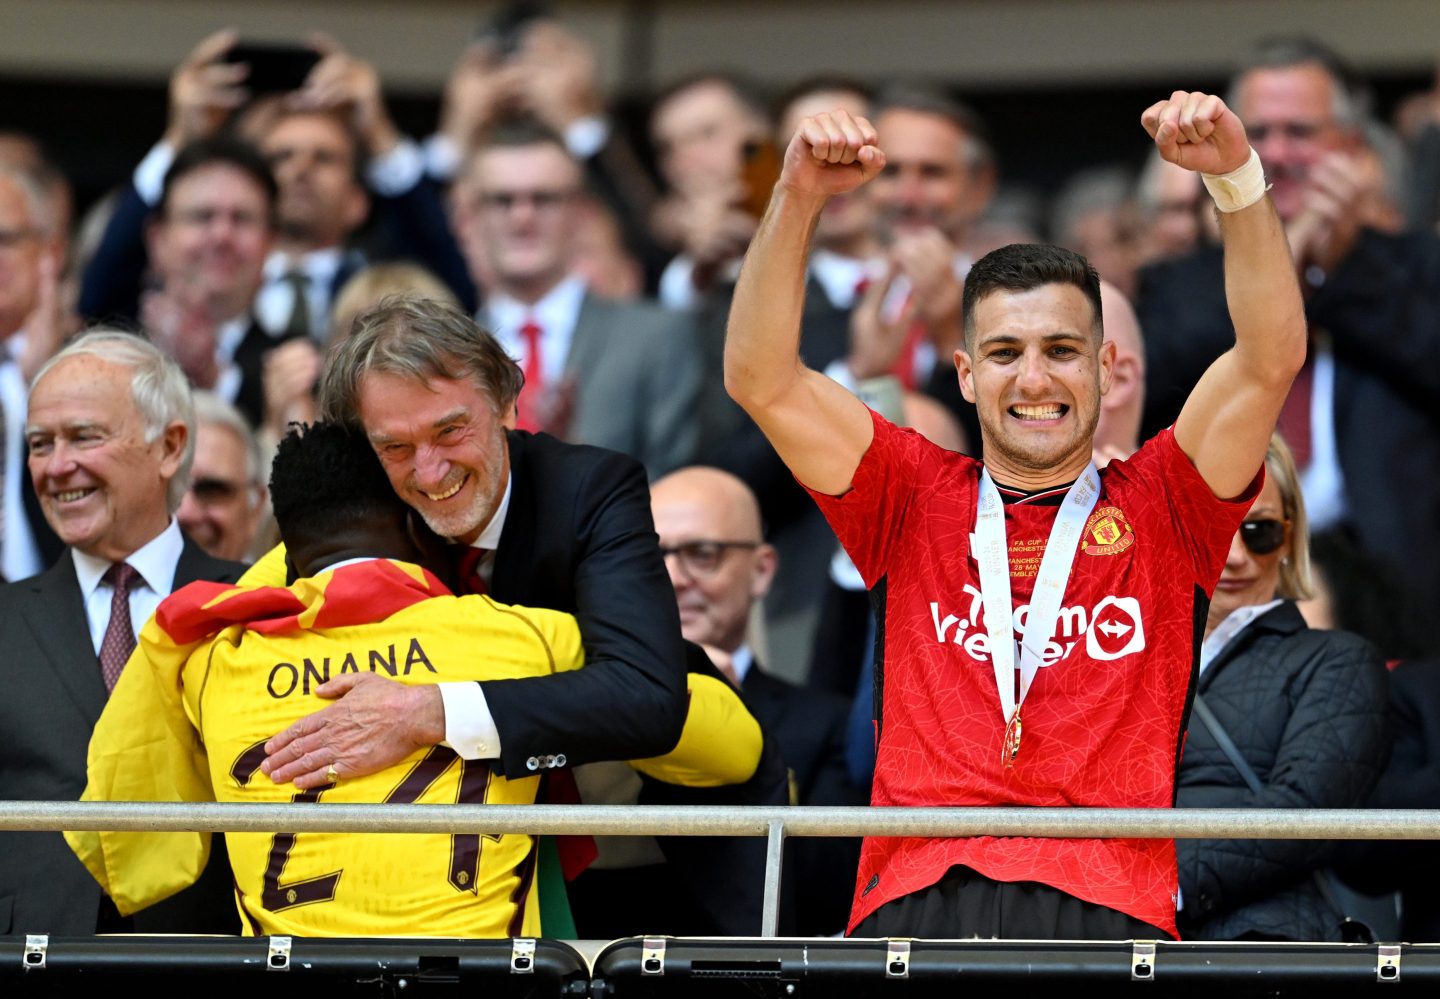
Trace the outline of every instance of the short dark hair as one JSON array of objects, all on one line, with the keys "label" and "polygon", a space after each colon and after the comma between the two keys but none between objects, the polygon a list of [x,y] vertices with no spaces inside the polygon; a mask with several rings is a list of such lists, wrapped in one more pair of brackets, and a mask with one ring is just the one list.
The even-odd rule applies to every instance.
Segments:
[{"label": "short dark hair", "polygon": [[407,509],[394,490],[368,439],[357,429],[336,423],[318,422],[309,426],[295,425],[279,443],[273,460],[269,487],[276,524],[287,547],[294,550],[333,535],[336,525],[364,518],[400,514]]},{"label": "short dark hair", "polygon": [[358,424],[358,389],[363,376],[371,371],[410,377],[420,382],[432,378],[469,379],[490,398],[497,416],[504,413],[516,400],[525,380],[520,368],[505,352],[493,335],[457,306],[414,296],[389,296],[356,318],[350,333],[329,356],[319,382],[320,415],[325,421]]},{"label": "short dark hair", "polygon": [[1043,244],[1011,244],[992,251],[977,261],[965,277],[962,304],[963,319],[967,350],[974,347],[974,312],[979,301],[997,291],[1025,292],[1049,284],[1068,284],[1079,288],[1090,301],[1094,315],[1092,329],[1098,338],[1103,337],[1102,308],[1099,276],[1083,255],[1065,248]]},{"label": "short dark hair", "polygon": [[205,167],[215,165],[229,166],[252,178],[263,191],[267,207],[267,218],[272,229],[276,223],[278,186],[264,157],[253,145],[231,137],[222,135],[194,141],[180,149],[165,176],[156,212],[162,217],[166,214],[173,189],[176,183],[188,174]]}]

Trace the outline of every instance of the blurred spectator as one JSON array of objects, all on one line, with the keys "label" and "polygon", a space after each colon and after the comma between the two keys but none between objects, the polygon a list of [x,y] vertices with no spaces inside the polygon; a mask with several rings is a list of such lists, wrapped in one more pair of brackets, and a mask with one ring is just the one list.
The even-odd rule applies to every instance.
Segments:
[{"label": "blurred spectator", "polygon": [[251,561],[256,554],[254,542],[266,501],[266,485],[261,453],[253,432],[236,408],[211,392],[195,392],[195,443],[189,483],[175,516],[182,530],[212,556],[233,561]]},{"label": "blurred spectator", "polygon": [[1057,195],[1052,208],[1050,232],[1052,241],[1081,253],[1096,269],[1102,279],[1108,281],[1126,296],[1134,295],[1137,260],[1135,209],[1131,199],[1133,180],[1129,170],[1117,165],[1084,170],[1072,176]]},{"label": "blurred spectator", "polygon": [[[659,195],[654,182],[640,162],[621,124],[610,115],[599,86],[597,57],[593,46],[553,17],[543,14],[516,23],[493,23],[465,49],[446,83],[438,134],[428,144],[431,172],[449,179],[490,127],[507,118],[525,114],[537,118],[563,139],[568,150],[584,168],[588,187],[614,220],[626,252],[642,267],[641,287],[654,287],[670,254],[660,246],[650,232],[649,219]],[[613,290],[602,292],[613,297],[633,297]]]},{"label": "blurred spectator", "polygon": [[[749,626],[779,566],[776,551],[763,541],[758,504],[742,480],[717,469],[694,465],[659,479],[652,488],[652,508],[686,639],[701,645],[724,674],[736,685],[763,728],[779,741],[781,754],[791,770],[790,804],[850,805],[868,802],[868,789],[849,782],[843,762],[843,740],[848,707],[843,698],[790,684],[764,669],[749,639]],[[842,876],[856,867],[860,841],[814,839],[788,845],[788,863],[796,864],[797,931],[803,935],[834,934],[844,930],[853,886]]]},{"label": "blurred spectator", "polygon": [[576,270],[574,232],[579,221],[582,171],[561,140],[537,122],[519,120],[494,128],[476,150],[457,183],[458,220],[466,254],[492,282],[481,319],[525,372],[525,385],[518,401],[518,427],[525,430],[546,430],[569,441],[605,446],[641,460],[652,478],[691,460],[696,444],[695,400],[699,389],[700,364],[689,320],[649,304],[613,302],[594,295]]},{"label": "blurred spectator", "polygon": [[157,344],[178,362],[195,387],[211,390],[236,405],[254,425],[263,422],[264,404],[262,368],[266,353],[284,339],[299,338],[302,333],[271,334],[256,321],[251,310],[274,237],[276,186],[263,159],[249,146],[231,138],[204,139],[180,150],[167,174],[155,217],[146,234],[157,286],[145,292],[140,301],[140,321]]},{"label": "blurred spectator", "polygon": [[[69,547],[52,566],[39,575],[0,587],[0,629],[7,640],[2,679],[8,692],[0,706],[0,726],[6,745],[5,767],[0,768],[0,798],[23,800],[77,800],[85,785],[89,736],[135,644],[135,633],[171,589],[197,579],[233,582],[244,566],[210,557],[183,535],[172,514],[180,502],[192,452],[190,391],[178,367],[138,336],[97,331],[78,339],[37,372],[30,394],[26,430],[29,470],[51,526]],[[129,925],[56,833],[0,833],[0,896],[5,899],[7,927],[71,936],[129,929],[145,932],[236,933],[239,928],[225,853],[217,848],[202,883],[152,909]]]},{"label": "blurred spectator", "polygon": [[39,366],[57,349],[66,324],[59,300],[60,239],[56,234],[54,204],[36,175],[21,167],[0,164],[0,504],[0,544],[0,576],[13,581],[31,576],[52,563],[64,547],[46,523],[28,476],[24,473],[27,384]]},{"label": "blurred spectator", "polygon": [[[1307,293],[1306,312],[1312,335],[1309,355],[1280,417],[1279,427],[1295,450],[1306,501],[1317,530],[1344,530],[1364,553],[1404,566],[1421,605],[1440,606],[1440,505],[1440,428],[1433,409],[1440,394],[1440,323],[1440,239],[1430,233],[1396,234],[1382,230],[1395,216],[1380,158],[1364,144],[1361,100],[1334,54],[1312,42],[1284,38],[1266,45],[1235,79],[1231,98],[1265,167]],[[1224,304],[1220,250],[1209,246],[1187,257],[1153,265],[1142,273],[1137,305],[1149,355],[1145,435],[1172,423],[1184,398],[1209,363],[1229,347],[1232,328]]]},{"label": "blurred spectator", "polygon": [[1213,212],[1209,209],[1201,178],[1196,174],[1167,161],[1153,150],[1148,157],[1137,182],[1135,195],[1138,211],[1140,264],[1186,255],[1205,243],[1217,241]]},{"label": "blurred spectator", "polygon": [[1330,532],[1315,535],[1312,540],[1311,555],[1314,572],[1314,596],[1298,604],[1310,627],[1320,629],[1341,629],[1357,633],[1374,643],[1388,662],[1412,659],[1423,654],[1427,646],[1427,616],[1415,602],[1405,576],[1395,565],[1364,555],[1344,534]]},{"label": "blurred spectator", "polygon": [[1109,389],[1100,399],[1100,411],[1093,438],[1096,465],[1102,466],[1111,460],[1127,458],[1141,445],[1140,429],[1144,403],[1145,379],[1145,351],[1144,336],[1130,301],[1115,285],[1101,281],[1103,339],[1116,345]]},{"label": "blurred spectator", "polygon": [[701,297],[721,279],[732,282],[778,173],[778,155],[770,142],[771,127],[762,104],[739,79],[720,73],[707,73],[683,79],[660,93],[650,113],[650,133],[667,191],[652,215],[652,226],[661,242],[680,251],[662,273],[659,289],[661,303],[673,309],[696,309]]},{"label": "blurred spectator", "polygon": [[466,302],[474,302],[474,289],[447,223],[437,183],[426,175],[420,148],[400,134],[389,117],[375,69],[323,35],[314,35],[307,47],[317,59],[298,91],[260,96],[246,88],[249,66],[226,59],[239,40],[234,30],[208,35],[177,67],[170,82],[167,130],[126,184],[97,252],[85,273],[79,308],[89,318],[133,317],[147,262],[141,235],[147,214],[160,203],[162,182],[181,146],[219,134],[243,107],[234,127],[263,151],[279,185],[276,238],[265,266],[255,312],[259,324],[275,338],[307,335],[323,343],[328,336],[329,305],[340,285],[371,256],[352,244],[374,205],[378,257],[413,257],[434,271]]},{"label": "blurred spectator", "polygon": [[[1386,761],[1390,739],[1386,727],[1386,675],[1377,650],[1356,634],[1308,629],[1294,602],[1311,595],[1308,524],[1296,469],[1286,444],[1276,434],[1267,453],[1265,484],[1235,536],[1208,612],[1195,703],[1177,777],[1177,804],[1183,807],[1349,808],[1359,805],[1371,791]],[[1336,857],[1338,844],[1301,840],[1180,840],[1176,841],[1182,896],[1180,927],[1184,939],[1341,940],[1341,917],[1316,874]],[[1238,763],[1223,746],[1227,737],[1241,757]]]}]

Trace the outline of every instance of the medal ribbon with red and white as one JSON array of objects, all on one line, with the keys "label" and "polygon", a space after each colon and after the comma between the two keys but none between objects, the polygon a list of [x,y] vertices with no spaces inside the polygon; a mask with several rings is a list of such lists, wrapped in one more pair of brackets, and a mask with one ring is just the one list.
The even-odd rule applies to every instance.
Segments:
[{"label": "medal ribbon with red and white", "polygon": [[[1084,525],[1099,497],[1100,479],[1093,461],[1067,492],[1047,542],[1031,597],[1022,644],[1015,640],[1009,566],[1003,502],[987,470],[981,470],[976,528],[970,542],[978,564],[991,659],[1006,732],[1001,764],[1012,767],[1019,751],[1022,732],[1020,712],[1053,635]],[[1016,648],[1019,643],[1020,684],[1018,698],[1015,689]]]}]

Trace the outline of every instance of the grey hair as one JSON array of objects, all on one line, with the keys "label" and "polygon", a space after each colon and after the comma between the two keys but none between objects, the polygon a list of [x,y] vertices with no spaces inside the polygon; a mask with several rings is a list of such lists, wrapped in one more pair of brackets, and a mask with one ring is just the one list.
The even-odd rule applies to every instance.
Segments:
[{"label": "grey hair", "polygon": [[1284,36],[1266,39],[1257,43],[1246,60],[1232,77],[1225,99],[1227,105],[1238,114],[1242,81],[1253,71],[1287,69],[1310,65],[1320,68],[1333,81],[1332,114],[1337,124],[1344,128],[1357,128],[1369,109],[1368,95],[1363,91],[1355,75],[1335,51],[1315,40],[1304,36]]},{"label": "grey hair", "polygon": [[55,220],[53,216],[51,201],[40,178],[34,171],[10,165],[0,164],[0,182],[7,182],[13,185],[20,193],[26,205],[30,225],[44,237],[53,235]]},{"label": "grey hair", "polygon": [[524,379],[519,367],[493,336],[456,305],[414,296],[391,296],[356,318],[349,336],[339,343],[327,360],[319,385],[320,419],[357,425],[359,386],[364,375],[371,372],[405,376],[421,382],[434,378],[458,380],[469,379],[489,398],[495,415],[503,415],[518,398]]},{"label": "grey hair", "polygon": [[892,110],[907,111],[931,115],[948,121],[962,136],[960,159],[968,169],[977,170],[995,165],[995,156],[984,120],[968,105],[929,85],[913,82],[901,82],[887,87],[873,101],[872,120],[877,121],[885,113]]},{"label": "grey hair", "polygon": [[194,390],[193,395],[194,419],[198,437],[198,428],[209,425],[222,427],[232,432],[242,441],[246,455],[245,482],[253,486],[259,485],[262,480],[262,469],[263,459],[259,443],[253,430],[243,414],[233,405],[214,393],[206,390]]},{"label": "grey hair", "polygon": [[88,356],[132,369],[131,390],[132,398],[143,422],[146,444],[154,443],[171,423],[180,422],[187,428],[186,440],[177,472],[167,485],[167,511],[172,514],[178,509],[188,486],[194,451],[194,407],[190,385],[178,364],[150,342],[135,334],[116,330],[96,329],[81,335],[47,361],[31,381],[31,392],[55,366],[71,357]]}]

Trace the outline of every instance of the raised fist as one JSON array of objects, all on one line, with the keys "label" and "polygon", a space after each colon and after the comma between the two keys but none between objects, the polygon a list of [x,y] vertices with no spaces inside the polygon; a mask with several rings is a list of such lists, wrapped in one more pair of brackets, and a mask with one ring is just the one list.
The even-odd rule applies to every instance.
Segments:
[{"label": "raised fist", "polygon": [[1242,166],[1249,159],[1250,149],[1243,125],[1218,96],[1195,92],[1174,91],[1169,99],[1156,102],[1141,115],[1141,123],[1153,140],[1163,158],[1186,169],[1211,174],[1225,174]]},{"label": "raised fist", "polygon": [[779,185],[804,195],[825,197],[853,190],[877,175],[884,166],[885,156],[877,144],[877,132],[867,119],[851,115],[842,109],[805,118],[800,124],[786,151]]}]

